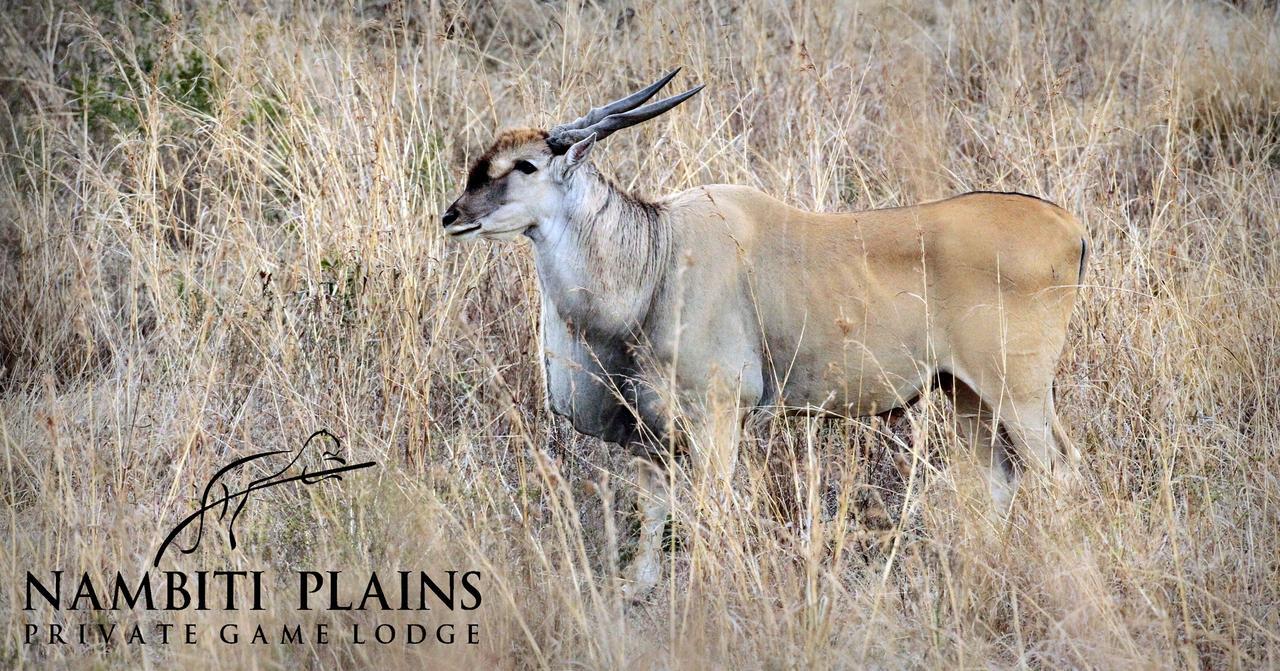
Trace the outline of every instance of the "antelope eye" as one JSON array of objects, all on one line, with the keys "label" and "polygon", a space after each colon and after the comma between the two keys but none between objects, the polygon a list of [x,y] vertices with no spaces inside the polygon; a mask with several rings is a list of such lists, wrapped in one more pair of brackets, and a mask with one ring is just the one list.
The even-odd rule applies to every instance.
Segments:
[{"label": "antelope eye", "polygon": [[537,171],[537,167],[529,161],[523,160],[519,160],[514,163],[514,168],[524,174],[530,174]]}]

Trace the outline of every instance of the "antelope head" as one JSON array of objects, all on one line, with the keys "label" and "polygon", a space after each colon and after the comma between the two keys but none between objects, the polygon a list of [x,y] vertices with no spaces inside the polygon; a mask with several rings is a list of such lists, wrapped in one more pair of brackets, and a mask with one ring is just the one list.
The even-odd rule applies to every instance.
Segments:
[{"label": "antelope head", "polygon": [[502,132],[490,148],[473,163],[468,173],[463,194],[450,205],[441,217],[445,233],[455,239],[488,238],[512,238],[563,212],[565,202],[572,192],[574,174],[586,163],[594,143],[621,129],[638,124],[668,111],[699,92],[701,85],[677,95],[644,105],[677,74],[677,68],[649,86],[621,99],[591,110],[584,116],[546,131],[539,129],[515,129]]}]

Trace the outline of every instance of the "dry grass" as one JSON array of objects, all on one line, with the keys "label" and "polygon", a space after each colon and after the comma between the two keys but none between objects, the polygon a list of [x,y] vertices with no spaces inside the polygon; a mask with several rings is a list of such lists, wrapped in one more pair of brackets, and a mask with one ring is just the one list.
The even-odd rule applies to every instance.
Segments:
[{"label": "dry grass", "polygon": [[[0,163],[0,531],[3,664],[249,668],[474,666],[619,668],[965,667],[1276,667],[1280,661],[1280,251],[1280,21],[1275,6],[1183,3],[758,3],[658,3],[515,2],[488,10],[372,4],[358,10],[315,10],[307,3],[247,3],[254,8],[20,7],[1,16],[3,159]],[[1096,244],[1058,381],[1063,420],[1085,453],[1087,490],[1068,502],[1028,489],[1006,526],[992,527],[974,506],[963,458],[950,464],[946,406],[928,402],[901,431],[917,436],[906,479],[890,466],[901,446],[864,425],[781,424],[739,464],[738,497],[727,514],[681,506],[662,592],[642,605],[627,608],[616,595],[614,547],[628,555],[633,533],[612,514],[631,510],[626,460],[544,412],[537,364],[536,281],[525,244],[453,246],[442,240],[436,215],[458,190],[462,166],[504,125],[548,125],[678,64],[707,90],[663,120],[609,139],[596,161],[625,185],[655,195],[710,181],[750,184],[800,206],[832,211],[902,204],[977,188],[1039,193],[1080,215]],[[321,426],[382,468],[319,487],[274,490],[247,508],[236,551],[217,538],[172,565],[194,568],[482,569],[481,645],[357,646],[22,646],[22,623],[54,616],[21,611],[25,570],[138,572],[214,471],[237,456],[293,445]],[[412,614],[294,612],[283,602],[233,616],[238,622],[408,621]],[[211,626],[222,612],[143,615]]]}]

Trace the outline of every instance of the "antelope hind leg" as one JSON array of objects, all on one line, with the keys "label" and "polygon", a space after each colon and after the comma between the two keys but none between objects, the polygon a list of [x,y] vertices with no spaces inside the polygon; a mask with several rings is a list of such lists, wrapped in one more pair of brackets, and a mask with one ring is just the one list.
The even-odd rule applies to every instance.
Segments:
[{"label": "antelope hind leg", "polygon": [[958,434],[974,451],[975,460],[985,477],[993,505],[993,511],[998,517],[1007,513],[1012,499],[1012,483],[1008,465],[1007,444],[993,429],[994,417],[979,395],[965,383],[957,379],[951,390]]}]

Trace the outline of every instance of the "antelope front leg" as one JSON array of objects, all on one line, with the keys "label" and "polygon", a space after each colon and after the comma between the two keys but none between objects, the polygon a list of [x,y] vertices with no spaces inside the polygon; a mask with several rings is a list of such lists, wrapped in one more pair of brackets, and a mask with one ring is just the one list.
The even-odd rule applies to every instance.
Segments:
[{"label": "antelope front leg", "polygon": [[739,410],[708,413],[703,417],[698,437],[691,450],[691,458],[695,487],[706,493],[723,508],[732,497],[732,480],[737,461],[739,446],[744,436],[744,422],[748,412]]},{"label": "antelope front leg", "polygon": [[669,511],[668,492],[665,470],[655,463],[646,459],[636,459],[635,479],[637,486],[637,505],[641,519],[640,535],[635,554],[625,573],[626,581],[621,589],[625,599],[636,599],[650,591],[657,583],[662,571],[660,546]]}]

